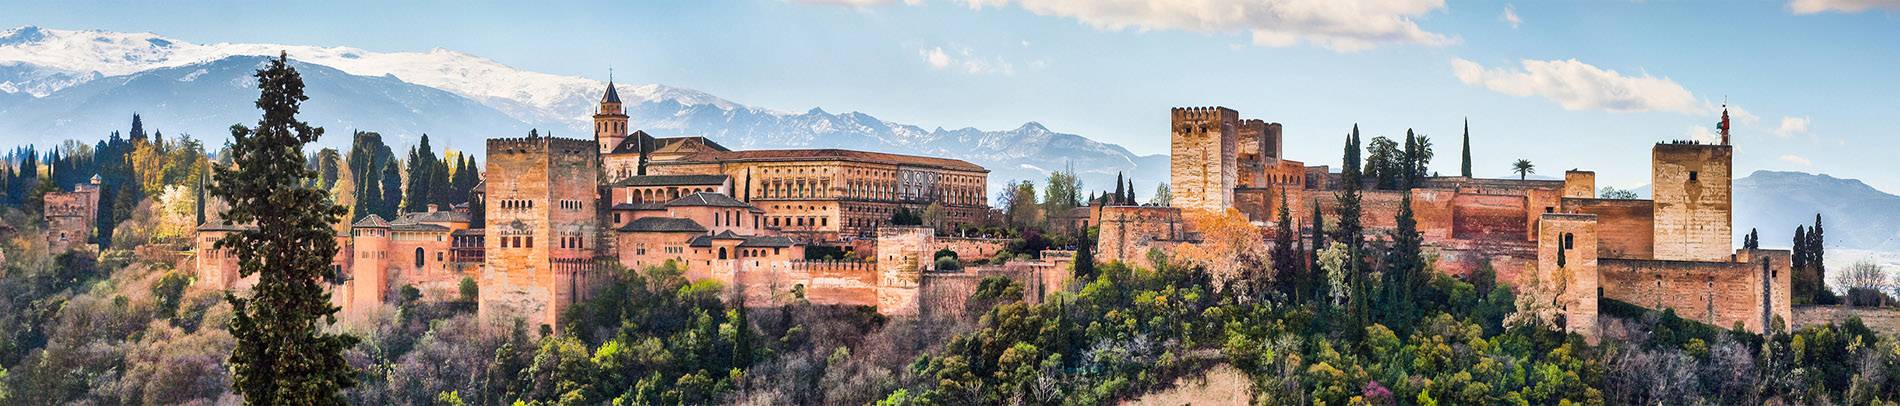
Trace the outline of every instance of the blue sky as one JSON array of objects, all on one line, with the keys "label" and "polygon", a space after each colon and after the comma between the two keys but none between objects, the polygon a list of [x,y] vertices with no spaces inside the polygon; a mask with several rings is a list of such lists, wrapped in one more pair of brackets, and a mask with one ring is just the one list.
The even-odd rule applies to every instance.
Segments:
[{"label": "blue sky", "polygon": [[1900,0],[1816,0],[1729,2],[1454,2],[1391,0],[1348,7],[1308,8],[1310,0],[1188,0],[1144,8],[1145,0],[1001,0],[762,0],[756,1],[502,3],[498,2],[310,2],[306,3],[6,2],[0,26],[38,25],[52,28],[148,31],[193,42],[257,42],[350,46],[378,51],[459,50],[535,71],[603,78],[611,65],[622,82],[659,83],[701,90],[742,103],[781,110],[863,111],[883,119],[932,127],[1014,128],[1027,121],[1125,146],[1138,153],[1166,153],[1168,107],[1221,105],[1286,126],[1288,156],[1314,164],[1337,165],[1341,136],[1356,123],[1369,136],[1402,136],[1407,127],[1432,136],[1438,147],[1434,170],[1456,172],[1460,120],[1470,117],[1478,175],[1505,176],[1512,160],[1530,159],[1547,175],[1574,167],[1598,171],[1600,184],[1630,188],[1648,183],[1648,148],[1655,141],[1689,138],[1711,130],[1724,99],[1748,113],[1735,119],[1736,171],[1797,170],[1861,179],[1888,192],[1900,192],[1900,133]]}]

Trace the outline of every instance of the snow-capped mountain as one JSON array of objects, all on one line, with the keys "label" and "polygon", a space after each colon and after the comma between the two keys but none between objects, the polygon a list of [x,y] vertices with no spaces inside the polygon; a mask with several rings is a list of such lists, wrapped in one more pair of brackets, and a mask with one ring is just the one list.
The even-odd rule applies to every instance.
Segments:
[{"label": "snow-capped mountain", "polygon": [[[112,130],[123,130],[131,112],[144,113],[149,126],[216,140],[230,124],[254,121],[253,89],[239,88],[260,57],[288,52],[313,87],[306,118],[335,132],[353,129],[373,130],[402,140],[425,132],[459,146],[479,145],[481,138],[519,135],[529,127],[555,130],[555,135],[584,137],[591,132],[590,114],[606,84],[597,80],[521,70],[470,54],[440,49],[423,52],[375,52],[356,48],[250,43],[197,44],[154,34],[50,29],[29,26],[0,31],[0,141],[12,144],[67,139],[95,139]],[[1073,167],[1091,190],[1113,189],[1116,172],[1128,172],[1144,197],[1166,178],[1166,158],[1160,155],[1138,156],[1119,146],[1050,130],[1032,121],[1012,130],[931,129],[881,120],[861,112],[834,114],[817,109],[798,114],[748,106],[695,90],[655,84],[620,84],[619,90],[635,126],[655,135],[705,135],[734,148],[810,148],[843,147],[964,159],[991,169],[992,193],[1006,180],[1044,179],[1051,170]]]}]

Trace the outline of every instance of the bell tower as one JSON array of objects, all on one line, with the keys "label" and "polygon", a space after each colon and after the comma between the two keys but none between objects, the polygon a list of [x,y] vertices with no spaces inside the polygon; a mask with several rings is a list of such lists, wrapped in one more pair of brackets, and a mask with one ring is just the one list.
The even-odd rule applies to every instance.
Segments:
[{"label": "bell tower", "polygon": [[611,76],[606,90],[600,102],[597,112],[593,117],[595,137],[599,145],[599,150],[602,155],[610,153],[625,139],[628,133],[628,117],[624,112],[622,104]]}]

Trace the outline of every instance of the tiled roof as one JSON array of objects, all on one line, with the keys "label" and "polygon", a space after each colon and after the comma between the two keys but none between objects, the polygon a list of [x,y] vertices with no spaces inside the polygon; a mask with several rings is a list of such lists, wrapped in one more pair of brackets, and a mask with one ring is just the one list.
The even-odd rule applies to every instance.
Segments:
[{"label": "tiled roof", "polygon": [[667,207],[722,207],[758,209],[748,204],[721,193],[717,193],[702,192],[688,195],[675,199],[666,203]]},{"label": "tiled roof", "polygon": [[629,177],[612,183],[612,186],[677,186],[724,185],[729,181],[730,177],[726,175],[649,175]]},{"label": "tiled roof", "polygon": [[607,87],[605,94],[603,95],[602,102],[620,103],[621,101],[618,95],[615,86],[611,80]]},{"label": "tiled roof", "polygon": [[438,210],[433,212],[416,212],[400,214],[397,220],[391,222],[392,225],[403,222],[433,223],[450,222],[469,222],[469,214],[459,212]]},{"label": "tiled roof", "polygon": [[197,228],[200,231],[240,231],[248,229],[250,227],[242,227],[229,224],[218,218],[210,218],[203,224]]},{"label": "tiled roof", "polygon": [[689,162],[770,161],[801,161],[832,160],[924,166],[955,170],[987,172],[985,168],[965,161],[954,159],[835,149],[786,149],[780,150],[712,151],[701,152],[679,160]]},{"label": "tiled roof", "polygon": [[660,203],[645,202],[641,203],[619,203],[614,205],[609,209],[614,210],[625,210],[644,211],[651,210],[656,211],[665,209],[665,203]]},{"label": "tiled roof", "polygon": [[703,226],[690,219],[665,217],[643,217],[632,221],[617,230],[631,232],[690,232],[703,233],[707,231]]},{"label": "tiled roof", "polygon": [[369,214],[352,225],[352,227],[363,228],[389,228],[390,224],[378,215],[374,214]]},{"label": "tiled roof", "polygon": [[754,236],[748,238],[739,245],[743,247],[779,248],[792,247],[795,243],[791,238],[782,236]]}]

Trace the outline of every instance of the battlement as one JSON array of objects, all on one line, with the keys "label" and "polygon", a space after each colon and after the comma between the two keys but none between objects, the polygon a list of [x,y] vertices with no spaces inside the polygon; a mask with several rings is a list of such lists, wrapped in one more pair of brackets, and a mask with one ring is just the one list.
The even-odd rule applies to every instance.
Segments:
[{"label": "battlement", "polygon": [[1668,141],[1657,142],[1652,149],[1655,151],[1694,151],[1710,149],[1732,149],[1733,145],[1713,144],[1709,144],[1693,140],[1672,140]]},{"label": "battlement", "polygon": [[549,151],[558,151],[562,153],[582,154],[592,151],[597,153],[598,145],[596,140],[589,140],[541,136],[537,137],[503,138],[491,138],[486,140],[487,151],[491,155],[521,153],[543,153]]},{"label": "battlement", "polygon": [[1192,121],[1238,121],[1238,112],[1234,110],[1218,106],[1210,107],[1179,107],[1170,109],[1173,122]]}]

